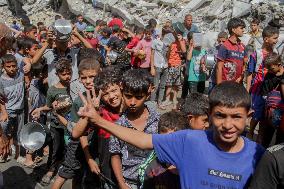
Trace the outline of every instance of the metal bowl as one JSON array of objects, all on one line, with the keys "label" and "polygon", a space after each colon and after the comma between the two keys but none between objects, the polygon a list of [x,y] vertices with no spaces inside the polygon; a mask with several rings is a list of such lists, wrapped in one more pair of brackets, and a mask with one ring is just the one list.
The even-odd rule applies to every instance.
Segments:
[{"label": "metal bowl", "polygon": [[26,124],[25,124],[21,130],[20,132],[19,139],[22,146],[26,149],[33,152],[41,148],[44,144],[45,143],[48,130],[48,128],[44,125],[41,124],[37,122],[30,122]]}]

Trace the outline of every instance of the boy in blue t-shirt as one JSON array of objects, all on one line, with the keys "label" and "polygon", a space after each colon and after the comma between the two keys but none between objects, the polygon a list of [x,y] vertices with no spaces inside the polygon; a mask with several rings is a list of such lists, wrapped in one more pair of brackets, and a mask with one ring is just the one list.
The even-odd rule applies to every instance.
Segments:
[{"label": "boy in blue t-shirt", "polygon": [[249,140],[241,135],[245,128],[247,119],[250,113],[249,113],[251,102],[250,97],[245,88],[241,84],[226,81],[216,86],[212,91],[209,97],[209,118],[212,129],[207,131],[188,130],[176,132],[171,134],[159,135],[160,134],[153,135],[123,127],[119,127],[114,124],[102,119],[93,107],[90,98],[87,100],[82,96],[86,106],[79,111],[79,115],[83,117],[88,117],[89,121],[105,129],[120,139],[125,141],[142,149],[154,149],[157,154],[158,158],[161,162],[168,163],[175,166],[179,170],[181,189],[220,188],[245,188],[254,172],[256,166],[264,151],[261,146]]}]

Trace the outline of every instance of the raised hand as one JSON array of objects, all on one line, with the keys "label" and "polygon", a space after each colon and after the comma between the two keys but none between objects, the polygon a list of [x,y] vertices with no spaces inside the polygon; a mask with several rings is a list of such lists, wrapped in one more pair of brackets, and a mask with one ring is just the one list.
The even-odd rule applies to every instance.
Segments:
[{"label": "raised hand", "polygon": [[84,105],[84,106],[79,109],[78,114],[80,117],[87,118],[91,121],[95,123],[96,119],[100,118],[100,117],[95,108],[93,100],[91,96],[90,91],[87,90],[86,93],[87,93],[87,97],[86,97],[80,93],[79,94],[80,97]]}]

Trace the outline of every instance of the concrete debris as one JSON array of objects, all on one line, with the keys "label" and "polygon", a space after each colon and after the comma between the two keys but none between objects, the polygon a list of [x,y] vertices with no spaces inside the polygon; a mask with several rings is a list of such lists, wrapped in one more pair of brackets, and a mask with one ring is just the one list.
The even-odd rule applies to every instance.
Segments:
[{"label": "concrete debris", "polygon": [[[159,26],[163,25],[167,20],[171,20],[172,22],[183,21],[185,15],[189,13],[193,16],[193,22],[198,26],[200,31],[205,32],[218,32],[226,29],[226,24],[231,17],[240,17],[248,24],[255,16],[261,20],[263,25],[265,25],[273,18],[279,18],[280,20],[284,20],[284,0],[134,0],[62,0],[62,5],[59,11],[60,14],[67,18],[74,18],[74,15],[83,14],[87,21],[94,25],[98,19],[108,21],[110,20],[113,14],[116,14],[124,19],[125,25],[135,25],[143,28],[147,23],[149,19],[153,18],[157,20]],[[53,22],[54,17],[57,13],[50,8],[50,2],[57,2],[57,0],[25,0],[24,8],[33,23],[37,23],[38,21]],[[2,20],[10,23],[14,18],[6,5],[6,0],[0,0],[0,10],[3,14],[0,15],[0,21]]]},{"label": "concrete debris", "polygon": [[2,6],[7,5],[7,1],[5,0],[0,0],[0,6]]},{"label": "concrete debris", "polygon": [[242,1],[234,0],[233,3],[233,9],[232,16],[235,17],[240,17],[250,13],[251,11],[251,5],[252,4],[248,3]]}]

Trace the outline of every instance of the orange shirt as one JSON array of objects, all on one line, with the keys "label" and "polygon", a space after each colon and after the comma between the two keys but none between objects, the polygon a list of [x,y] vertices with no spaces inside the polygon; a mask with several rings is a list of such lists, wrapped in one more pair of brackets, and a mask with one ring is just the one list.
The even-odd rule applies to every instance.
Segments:
[{"label": "orange shirt", "polygon": [[182,59],[181,61],[180,53],[178,52],[182,51],[178,48],[178,46],[177,42],[175,42],[171,44],[170,47],[169,52],[170,50],[169,54],[169,58],[168,63],[170,67],[173,67],[181,65]]}]

